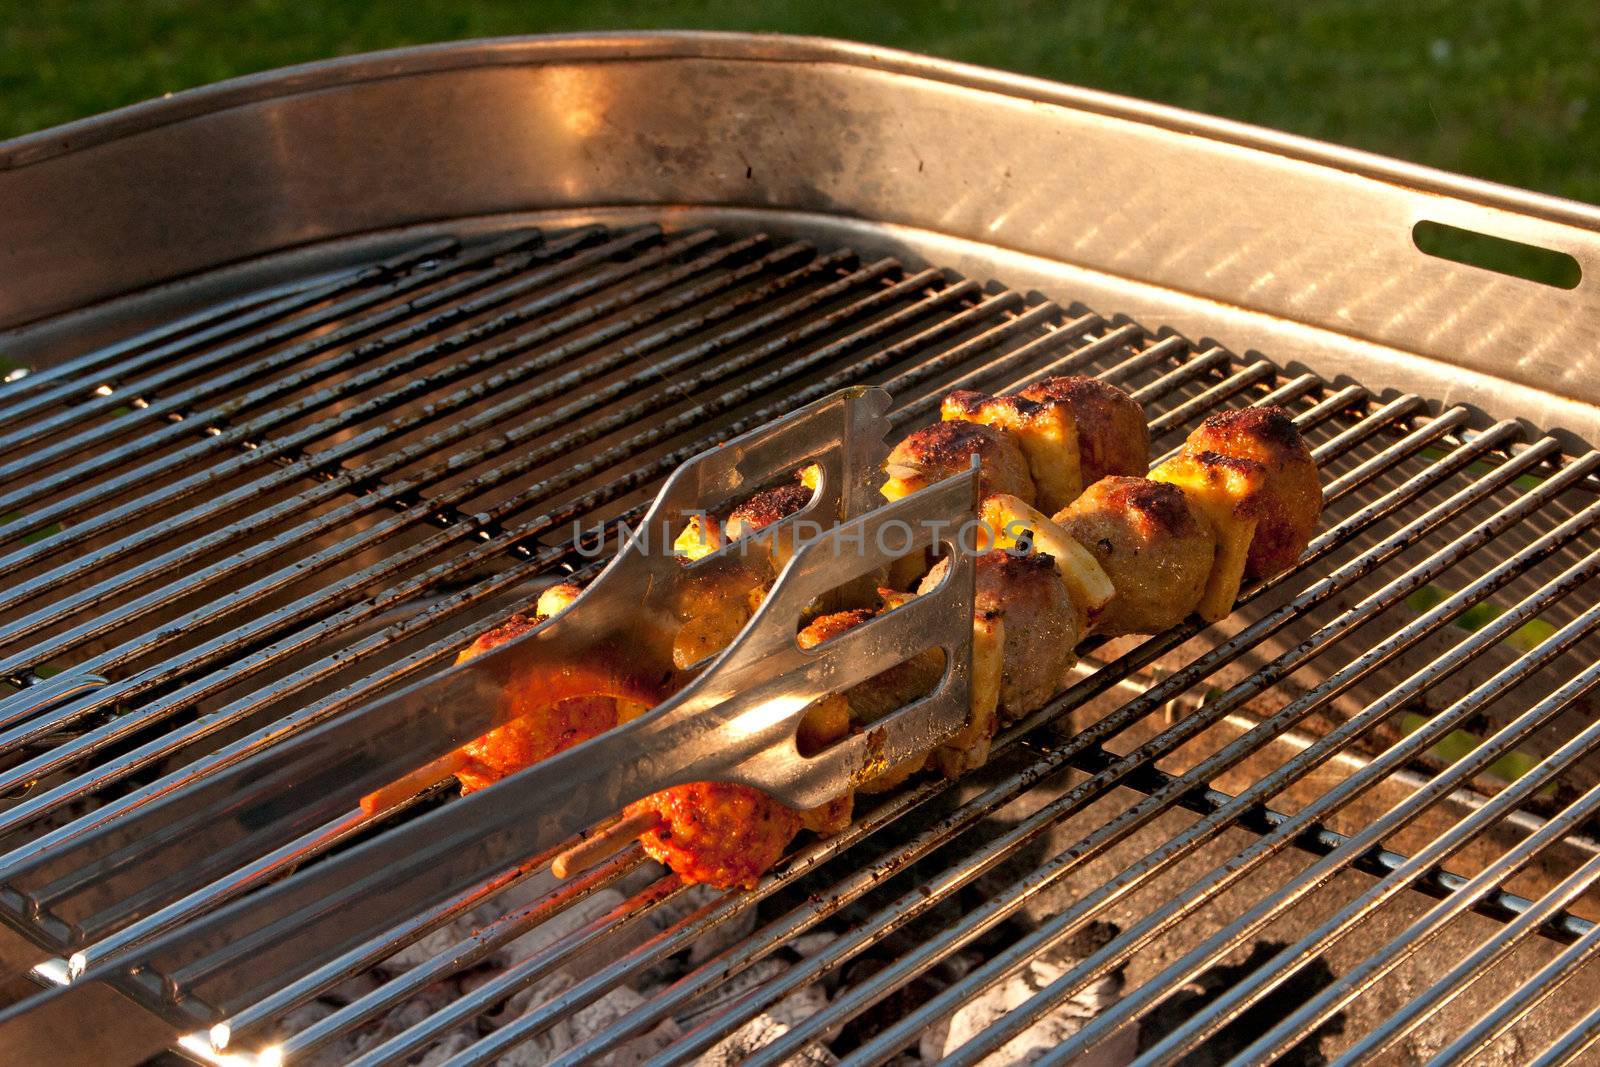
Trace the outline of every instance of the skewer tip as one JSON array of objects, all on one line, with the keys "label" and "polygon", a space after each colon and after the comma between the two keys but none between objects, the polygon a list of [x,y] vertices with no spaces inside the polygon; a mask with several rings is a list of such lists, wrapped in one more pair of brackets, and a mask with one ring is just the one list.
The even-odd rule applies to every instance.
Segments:
[{"label": "skewer tip", "polygon": [[625,816],[606,826],[596,829],[591,836],[558,854],[551,863],[551,872],[559,879],[565,879],[578,872],[589,868],[623,849],[631,840],[662,825],[661,815],[654,811],[640,811]]}]

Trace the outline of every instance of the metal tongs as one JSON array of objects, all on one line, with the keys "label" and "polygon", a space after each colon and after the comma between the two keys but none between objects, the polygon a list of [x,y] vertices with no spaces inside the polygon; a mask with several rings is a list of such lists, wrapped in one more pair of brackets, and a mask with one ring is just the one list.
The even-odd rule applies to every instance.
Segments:
[{"label": "metal tongs", "polygon": [[[506,645],[273,745],[212,777],[203,790],[229,843],[278,821],[298,826],[295,803],[344,803],[393,784],[517,714],[516,695],[531,679],[574,670],[611,678],[633,693],[657,686],[674,691],[648,713],[475,793],[452,801],[185,924],[161,927],[107,955],[79,955],[75,980],[0,1013],[0,1048],[37,1049],[70,1063],[87,1013],[122,1038],[95,1046],[93,1060],[134,1062],[185,1033],[217,1026],[261,996],[385,932],[398,921],[561,844],[643,796],[677,784],[714,779],[754,785],[794,808],[816,807],[880,770],[939,744],[965,726],[969,712],[975,538],[962,520],[977,518],[978,479],[974,468],[886,505],[878,492],[887,446],[889,396],[879,388],[847,389],[687,461],[672,475],[616,557],[568,610]],[[944,650],[946,673],[934,691],[817,754],[801,756],[794,736],[807,706],[937,646]],[[805,609],[820,597],[912,551],[937,545],[951,561],[945,580],[935,589],[808,651],[795,642]],[[739,541],[691,563],[673,553],[673,538],[697,515],[724,510],[783,475],[810,465],[822,472],[808,507],[766,529],[752,542],[792,547],[786,564]],[[720,584],[759,580],[777,575],[759,608],[734,642],[684,683],[671,658],[672,637],[697,595]],[[205,809],[174,794],[103,828],[107,854],[127,870],[128,841],[159,840],[181,822],[203,838]]]}]

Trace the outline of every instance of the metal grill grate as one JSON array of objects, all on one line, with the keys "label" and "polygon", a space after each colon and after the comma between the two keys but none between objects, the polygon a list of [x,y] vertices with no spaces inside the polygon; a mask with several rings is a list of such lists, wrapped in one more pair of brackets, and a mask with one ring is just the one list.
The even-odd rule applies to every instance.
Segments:
[{"label": "metal grill grate", "polygon": [[[883,383],[897,399],[897,425],[927,420],[952,385],[1008,390],[1053,373],[1098,373],[1145,404],[1159,455],[1218,407],[1283,403],[1316,449],[1330,500],[1324,531],[1297,569],[1256,587],[1226,623],[1096,647],[1073,689],[1002,737],[990,768],[964,783],[924,782],[867,806],[844,835],[806,843],[752,892],[713,895],[652,874],[637,848],[568,885],[550,885],[536,858],[289,983],[262,991],[244,947],[224,948],[173,979],[186,996],[226,1012],[230,1049],[378,1064],[425,1052],[460,1065],[534,1051],[562,1021],[653,974],[657,984],[560,1052],[557,1063],[585,1063],[668,1021],[679,1035],[656,1060],[691,1061],[786,997],[821,984],[827,1000],[753,1055],[772,1064],[819,1046],[850,1063],[885,1063],[1031,960],[1066,960],[951,1059],[976,1063],[1077,997],[1120,980],[1121,995],[1044,1056],[1052,1064],[1119,1040],[1146,1063],[1263,1061],[1314,1040],[1350,1061],[1382,1051],[1441,1063],[1538,1049],[1593,1001],[1599,778],[1592,770],[1600,559],[1595,453],[1572,457],[1511,422],[1480,426],[1465,411],[1325,380],[974,281],[767,236],[591,228],[422,245],[371,267],[218,307],[13,380],[0,391],[0,567],[0,792],[0,904],[51,955],[101,959],[377,828],[357,812],[310,808],[314,823],[238,829],[226,845],[196,852],[182,830],[85,848],[85,835],[178,792],[201,791],[214,771],[435,665],[557,576],[589,566],[665,474],[690,454],[850,383]],[[1592,1016],[1556,1042],[1546,1062],[1567,1062],[1600,1032]],[[427,999],[439,978],[478,973],[462,996]],[[625,903],[585,912],[614,888]],[[363,993],[326,999],[364,974]]]}]

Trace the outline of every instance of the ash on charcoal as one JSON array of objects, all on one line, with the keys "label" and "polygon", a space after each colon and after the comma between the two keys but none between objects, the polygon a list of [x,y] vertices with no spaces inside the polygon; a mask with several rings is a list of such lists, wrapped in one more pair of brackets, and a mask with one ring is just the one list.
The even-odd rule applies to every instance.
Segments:
[{"label": "ash on charcoal", "polygon": [[[598,1034],[622,1017],[644,1003],[645,998],[631,988],[619,987],[577,1012],[558,1019],[548,1030],[508,1050],[496,1062],[507,1067],[530,1067],[545,1063]],[[643,1034],[636,1035],[593,1062],[599,1067],[633,1067],[666,1048],[682,1035],[674,1020],[668,1019]],[[574,985],[576,980],[564,972],[558,973],[514,995],[505,1011],[495,1017],[500,1023],[508,1022],[537,1007]]]},{"label": "ash on charcoal", "polygon": [[769,956],[755,962],[739,973],[725,979],[678,1016],[677,1020],[683,1028],[690,1029],[698,1025],[758,986],[782,974],[788,967],[783,961]]},{"label": "ash on charcoal", "polygon": [[[771,1006],[708,1050],[700,1060],[701,1067],[729,1067],[741,1063],[755,1052],[788,1033],[794,1026],[825,1008],[828,1002],[827,995],[819,985],[809,985]],[[839,1061],[821,1042],[807,1045],[787,1063],[819,1067],[827,1067]]]},{"label": "ash on charcoal", "polygon": [[[335,1040],[315,1051],[301,1061],[316,1067],[326,1064],[345,1063],[357,1057],[364,1048],[377,1043],[358,1034]],[[279,1026],[280,1034],[297,1033],[310,1027],[338,1010],[337,1006],[319,998],[297,1007],[285,1015]]]},{"label": "ash on charcoal", "polygon": [[[690,967],[695,967],[713,958],[745,937],[754,930],[757,923],[757,908],[747,906],[698,937],[688,954],[687,961]],[[700,904],[721,895],[714,890],[700,900]],[[697,886],[684,897],[694,896],[694,890],[707,888],[702,886]]]},{"label": "ash on charcoal", "polygon": [[[918,1049],[924,1062],[933,1063],[950,1054],[1070,970],[1099,944],[1115,936],[1114,928],[1103,927],[1086,938],[1080,937],[1057,951],[1043,953],[1003,981],[987,989],[945,1020],[924,1032]],[[987,1067],[1031,1063],[1079,1031],[1084,1024],[1117,1001],[1122,985],[1120,972],[1101,979],[1046,1013],[1020,1034],[979,1062]],[[1133,1059],[1137,1035],[1130,1030],[1109,1040],[1078,1061],[1080,1067],[1116,1067]]]},{"label": "ash on charcoal", "polygon": [[542,872],[509,887],[485,903],[456,917],[403,948],[379,965],[379,969],[390,974],[401,973],[429,960],[452,947],[496,919],[527,904],[531,904],[549,891],[554,884],[553,878]]},{"label": "ash on charcoal", "polygon": [[413,1061],[417,1067],[437,1067],[450,1059],[470,1046],[474,1039],[470,1034],[458,1030],[430,1046],[419,1058]]},{"label": "ash on charcoal", "polygon": [[[458,994],[453,983],[439,983],[425,988],[418,996],[365,1027],[335,1039],[295,1061],[313,1067],[346,1063],[398,1034],[443,1007]],[[355,997],[347,995],[368,989],[368,982],[344,984],[327,994],[298,1007],[286,1015],[279,1032],[286,1034],[304,1030],[332,1014]],[[429,1050],[448,1044],[459,1049],[473,1038],[471,1030],[461,1029],[447,1035]]]},{"label": "ash on charcoal", "polygon": [[[820,984],[811,984],[800,989],[767,1008],[725,1037],[705,1053],[699,1063],[713,1067],[741,1062],[756,1051],[787,1033],[795,1025],[826,1007],[829,997]],[[783,959],[770,956],[756,962],[718,986],[708,997],[696,1002],[690,1011],[679,1017],[678,1022],[683,1029],[689,1030],[732,1006],[749,991],[784,974],[792,964]],[[836,1031],[827,1031],[792,1059],[790,1063],[822,1066],[838,1062],[825,1046]]]},{"label": "ash on charcoal", "polygon": [[[839,1048],[845,1052],[875,1037],[884,1027],[914,1010],[964,976],[974,967],[1022,936],[1027,930],[1012,923],[1002,923],[936,964],[920,975],[890,991],[872,1010],[864,1012],[846,1024]],[[929,925],[919,922],[898,930],[874,946],[844,969],[840,984],[847,987],[858,985],[918,946],[929,935]],[[949,926],[960,922],[962,917],[958,914],[949,920]]]},{"label": "ash on charcoal", "polygon": [[808,958],[816,955],[824,950],[837,938],[838,934],[830,930],[821,930],[800,935],[788,941],[786,947],[802,958]]},{"label": "ash on charcoal", "polygon": [[[604,888],[540,923],[522,935],[498,948],[491,958],[496,963],[507,965],[526,958],[624,904],[627,899],[615,889]],[[654,932],[647,922],[634,922],[615,935],[602,938],[598,943],[587,947],[562,964],[562,970],[581,976],[586,976],[647,940]]]}]

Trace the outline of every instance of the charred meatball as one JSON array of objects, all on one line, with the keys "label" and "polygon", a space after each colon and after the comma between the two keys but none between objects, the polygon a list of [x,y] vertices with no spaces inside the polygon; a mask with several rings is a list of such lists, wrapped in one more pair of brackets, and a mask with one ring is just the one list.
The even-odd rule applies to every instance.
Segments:
[{"label": "charred meatball", "polygon": [[700,782],[664,790],[627,806],[627,816],[650,811],[660,818],[659,826],[640,835],[644,850],[687,881],[704,883],[720,888],[753,887],[765,871],[775,864],[802,825],[799,814],[757,789],[740,784]]},{"label": "charred meatball", "polygon": [[[842,694],[851,723],[857,726],[867,726],[932,690],[942,675],[942,659],[937,651],[928,651],[893,667],[851,688]],[[860,625],[877,615],[872,609],[854,609],[821,616],[801,630],[797,639],[800,647],[809,649]],[[861,792],[874,793],[885,791],[902,782],[925,766],[929,753],[921,753],[894,766],[859,787]]]},{"label": "charred meatball", "polygon": [[[464,794],[481,789],[540,760],[545,759],[649,710],[645,703],[601,695],[569,697],[544,706],[535,707],[462,746],[460,753],[465,760],[455,772]],[[483,635],[457,656],[457,663],[466,662],[535,628],[544,617],[517,614]],[[565,585],[548,588],[539,600],[541,606],[562,610],[579,591],[576,586]]]},{"label": "charred meatball", "polygon": [[[1044,705],[1064,686],[1076,661],[1076,648],[1085,625],[1082,610],[1074,604],[1051,556],[1037,552],[1023,554],[997,550],[976,557],[975,617],[985,620],[1000,620],[1004,627],[999,705],[1000,717],[1006,721],[1017,719]],[[928,592],[938,585],[950,564],[943,560],[926,578],[921,588]]]},{"label": "charred meatball", "polygon": [[730,512],[725,528],[729,539],[737,539],[754,534],[779,521],[797,513],[810,501],[812,490],[798,481],[762,490]]},{"label": "charred meatball", "polygon": [[1324,502],[1317,467],[1309,448],[1286,410],[1267,405],[1211,415],[1189,436],[1184,451],[1196,453],[1210,452],[1236,459],[1254,461],[1266,470],[1266,483],[1255,506],[1257,525],[1249,547],[1246,571],[1253,577],[1266,577],[1288,569],[1300,558],[1319,523]]},{"label": "charred meatball", "polygon": [[1054,520],[1093,555],[1116,591],[1098,618],[1096,629],[1110,635],[1160,632],[1178,623],[1198,607],[1212,569],[1217,541],[1210,522],[1192,506],[1185,494],[1175,486],[1138,477],[1109,477],[1092,484],[1077,500],[1056,515]]}]

